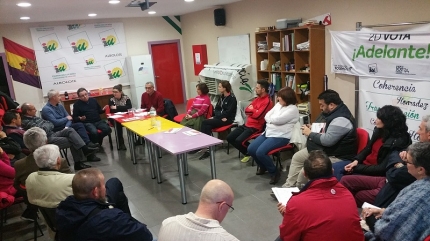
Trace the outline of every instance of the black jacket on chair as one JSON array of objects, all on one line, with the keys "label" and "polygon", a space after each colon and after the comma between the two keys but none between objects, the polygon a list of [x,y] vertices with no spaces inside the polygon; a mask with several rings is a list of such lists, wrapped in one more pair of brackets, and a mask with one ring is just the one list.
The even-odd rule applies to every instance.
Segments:
[{"label": "black jacket on chair", "polygon": [[173,103],[170,99],[164,98],[164,111],[166,115],[167,113],[167,119],[173,121],[173,118],[178,115],[178,113]]}]

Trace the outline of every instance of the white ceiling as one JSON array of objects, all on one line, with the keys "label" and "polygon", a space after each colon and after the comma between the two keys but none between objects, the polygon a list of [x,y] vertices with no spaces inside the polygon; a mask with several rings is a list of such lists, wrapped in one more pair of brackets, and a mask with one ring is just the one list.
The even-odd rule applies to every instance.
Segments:
[{"label": "white ceiling", "polygon": [[[0,24],[5,24],[29,22],[45,22],[90,19],[127,18],[136,17],[155,17],[175,15],[181,15],[214,7],[221,7],[227,4],[239,1],[241,0],[194,0],[194,2],[186,2],[183,0],[150,0],[150,2],[158,2],[149,9],[157,12],[153,15],[149,15],[148,10],[143,11],[138,7],[125,7],[133,0],[123,0],[118,4],[113,5],[108,3],[109,0],[0,0]],[[27,2],[33,5],[25,8],[15,5],[21,2]],[[97,17],[88,17],[88,13],[96,13]],[[19,20],[24,16],[30,17],[30,20]],[[146,0],[136,0],[142,2]]]}]

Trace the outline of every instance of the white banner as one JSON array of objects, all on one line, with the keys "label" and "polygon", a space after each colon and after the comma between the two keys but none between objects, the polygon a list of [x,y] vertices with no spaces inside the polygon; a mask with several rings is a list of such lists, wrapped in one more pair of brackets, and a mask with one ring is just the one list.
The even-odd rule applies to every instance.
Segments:
[{"label": "white banner", "polygon": [[123,23],[101,23],[97,24],[79,24],[60,26],[30,28],[44,96],[51,89],[55,89],[61,91],[69,91],[73,92],[82,87],[89,89],[96,89],[110,87],[120,83],[124,85],[129,84],[125,59],[127,56]]},{"label": "white banner", "polygon": [[419,136],[416,132],[421,122],[423,116],[430,114],[430,108],[429,83],[426,81],[418,81],[394,79],[374,78],[360,77],[359,108],[359,118],[363,127],[371,134],[373,130],[377,110],[385,105],[393,105],[401,108],[407,119],[408,130],[414,142],[419,141]]},{"label": "white banner", "polygon": [[415,32],[411,31],[399,32],[371,32],[343,31],[341,32],[331,31],[331,71],[335,73],[346,74],[360,76],[407,79],[430,80],[430,32]]}]

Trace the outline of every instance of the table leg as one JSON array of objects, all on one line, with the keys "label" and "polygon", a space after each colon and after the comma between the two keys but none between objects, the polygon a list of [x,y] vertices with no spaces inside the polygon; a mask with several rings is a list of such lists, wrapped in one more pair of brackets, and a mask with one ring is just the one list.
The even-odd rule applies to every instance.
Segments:
[{"label": "table leg", "polygon": [[187,204],[186,191],[184,176],[184,163],[183,163],[185,155],[183,154],[179,154],[178,159],[178,164],[179,174],[180,184],[181,192],[182,204]]},{"label": "table leg", "polygon": [[214,146],[210,146],[210,159],[211,171],[212,179],[216,179],[216,172],[215,161]]},{"label": "table leg", "polygon": [[118,129],[116,128],[122,128],[122,125],[114,120],[114,122],[113,120],[114,124],[113,127],[114,125],[115,136],[116,140],[117,150],[119,150],[119,144]]},{"label": "table leg", "polygon": [[145,139],[148,155],[149,161],[151,174],[151,178],[154,179],[156,178],[154,170],[153,153],[152,147],[152,143],[146,140]]},{"label": "table leg", "polygon": [[183,158],[184,162],[184,166],[185,176],[188,176],[189,172],[188,166],[187,153],[184,153],[182,154],[184,159]]},{"label": "table leg", "polygon": [[133,162],[133,164],[136,164],[136,156],[133,138],[134,134],[133,132],[128,129],[127,130],[127,134],[129,142],[129,146],[130,150],[131,158]]},{"label": "table leg", "polygon": [[153,151],[153,155],[155,162],[155,167],[157,175],[157,182],[158,184],[162,183],[161,177],[161,173],[159,161],[157,153],[157,151],[159,148],[159,147],[153,144],[152,144],[154,152]]}]

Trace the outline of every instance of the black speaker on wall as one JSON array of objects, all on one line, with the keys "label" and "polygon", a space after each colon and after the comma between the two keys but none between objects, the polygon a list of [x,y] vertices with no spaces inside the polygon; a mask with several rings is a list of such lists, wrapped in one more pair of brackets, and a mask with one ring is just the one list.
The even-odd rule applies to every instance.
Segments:
[{"label": "black speaker on wall", "polygon": [[225,26],[226,22],[225,10],[223,8],[219,8],[214,10],[214,21],[216,26]]}]

